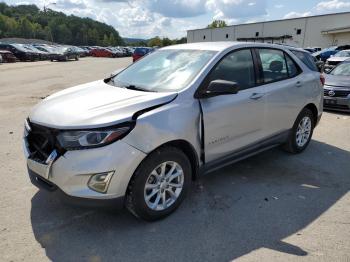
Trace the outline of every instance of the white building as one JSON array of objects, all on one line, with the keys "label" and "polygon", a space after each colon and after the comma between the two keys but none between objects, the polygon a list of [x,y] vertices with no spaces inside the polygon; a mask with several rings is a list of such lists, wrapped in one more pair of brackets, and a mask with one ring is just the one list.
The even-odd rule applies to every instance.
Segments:
[{"label": "white building", "polygon": [[254,42],[277,43],[283,43],[298,47],[319,47],[323,48],[336,45],[350,44],[350,12],[338,13],[323,15],[305,17],[263,22],[236,25],[228,26],[223,28],[191,30],[187,31],[187,39],[188,43],[210,41],[241,41]]}]

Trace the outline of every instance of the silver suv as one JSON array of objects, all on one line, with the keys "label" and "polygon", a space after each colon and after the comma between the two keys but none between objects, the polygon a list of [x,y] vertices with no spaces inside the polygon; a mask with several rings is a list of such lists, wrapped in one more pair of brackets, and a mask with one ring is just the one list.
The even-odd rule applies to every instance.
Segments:
[{"label": "silver suv", "polygon": [[303,52],[299,50],[276,45],[228,42],[216,42],[179,45],[163,48],[147,56],[107,79],[85,84],[61,91],[45,99],[34,108],[25,122],[24,147],[30,178],[35,185],[60,192],[71,199],[94,204],[102,203],[123,204],[135,215],[147,220],[156,220],[173,212],[181,203],[190,187],[191,181],[203,174],[276,146],[283,145],[286,150],[293,153],[301,153],[310,142],[313,131],[322,114],[323,97],[322,76],[299,59],[292,51]]}]

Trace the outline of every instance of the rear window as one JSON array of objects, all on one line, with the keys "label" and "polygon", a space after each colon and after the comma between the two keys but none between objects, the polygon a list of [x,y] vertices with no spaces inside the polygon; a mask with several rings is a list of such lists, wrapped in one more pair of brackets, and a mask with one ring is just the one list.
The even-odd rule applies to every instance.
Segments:
[{"label": "rear window", "polygon": [[318,69],[315,63],[313,56],[308,53],[304,52],[303,52],[292,50],[291,52],[299,58],[310,70],[318,72]]},{"label": "rear window", "polygon": [[149,49],[145,48],[136,48],[134,52],[135,54],[140,55],[144,55],[148,53],[149,51]]}]

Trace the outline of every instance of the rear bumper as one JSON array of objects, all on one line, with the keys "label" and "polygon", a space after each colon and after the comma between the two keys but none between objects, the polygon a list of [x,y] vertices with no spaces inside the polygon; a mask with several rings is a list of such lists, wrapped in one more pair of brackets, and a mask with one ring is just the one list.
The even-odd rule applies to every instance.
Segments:
[{"label": "rear bumper", "polygon": [[86,207],[100,207],[105,208],[122,209],[124,206],[124,197],[119,197],[108,199],[90,199],[79,197],[70,196],[63,191],[57,186],[50,181],[37,174],[28,168],[28,172],[31,183],[40,189],[43,189],[48,191],[57,193],[57,194],[61,200],[69,204]]}]

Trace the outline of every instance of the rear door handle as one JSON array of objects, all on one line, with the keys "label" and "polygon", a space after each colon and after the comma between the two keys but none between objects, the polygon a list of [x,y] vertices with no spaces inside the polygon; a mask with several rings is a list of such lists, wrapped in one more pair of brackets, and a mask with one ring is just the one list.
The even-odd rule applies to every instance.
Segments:
[{"label": "rear door handle", "polygon": [[250,99],[257,100],[261,98],[266,94],[263,93],[253,93],[250,97]]},{"label": "rear door handle", "polygon": [[302,82],[301,81],[297,81],[296,83],[296,87],[301,87],[302,86]]}]

